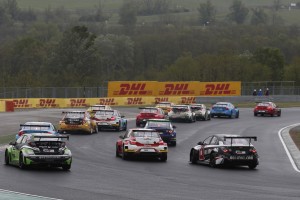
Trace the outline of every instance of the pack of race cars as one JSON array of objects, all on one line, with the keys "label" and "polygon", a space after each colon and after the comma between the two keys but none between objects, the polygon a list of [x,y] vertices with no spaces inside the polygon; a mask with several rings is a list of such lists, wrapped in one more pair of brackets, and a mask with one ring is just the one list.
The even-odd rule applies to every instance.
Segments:
[{"label": "pack of race cars", "polygon": [[[155,157],[162,161],[167,161],[169,146],[177,146],[176,136],[177,134],[176,127],[172,122],[184,122],[193,123],[200,120],[205,121],[210,120],[215,117],[239,118],[239,109],[229,102],[220,102],[216,103],[209,109],[203,104],[178,105],[168,102],[161,102],[155,106],[139,108],[140,112],[136,117],[136,128],[127,129],[127,119],[118,111],[106,105],[94,105],[90,107],[85,111],[62,111],[62,118],[59,122],[57,128],[49,122],[27,122],[20,125],[20,129],[16,136],[16,141],[10,142],[5,151],[5,164],[10,165],[17,165],[22,169],[36,165],[60,167],[64,170],[70,170],[72,162],[72,153],[67,147],[66,143],[69,138],[69,133],[78,132],[89,134],[97,133],[103,130],[126,131],[116,142],[116,156],[126,160],[133,157]],[[256,168],[259,163],[259,157],[256,150],[251,142],[258,139],[253,136],[246,136],[222,134],[217,134],[208,137],[202,141],[198,142],[196,146],[192,147],[189,154],[189,160],[191,164],[204,163],[214,167],[221,165],[245,165],[252,169]],[[281,109],[272,102],[261,102],[256,105],[253,111],[255,116],[281,116]]]}]

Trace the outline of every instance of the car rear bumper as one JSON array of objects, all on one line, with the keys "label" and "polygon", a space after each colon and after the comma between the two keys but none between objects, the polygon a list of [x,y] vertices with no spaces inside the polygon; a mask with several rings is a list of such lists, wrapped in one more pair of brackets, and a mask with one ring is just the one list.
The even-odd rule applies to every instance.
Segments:
[{"label": "car rear bumper", "polygon": [[24,163],[28,165],[43,164],[52,164],[56,165],[63,164],[71,164],[72,156],[68,155],[26,155],[28,156],[24,156],[25,159]]}]

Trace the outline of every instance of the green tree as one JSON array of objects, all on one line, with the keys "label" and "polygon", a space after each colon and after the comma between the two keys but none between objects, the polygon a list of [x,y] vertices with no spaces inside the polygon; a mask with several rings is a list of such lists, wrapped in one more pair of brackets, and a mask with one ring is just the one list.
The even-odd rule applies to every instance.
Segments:
[{"label": "green tree", "polygon": [[55,50],[52,58],[50,67],[53,72],[53,80],[56,80],[56,83],[61,86],[72,85],[84,86],[90,84],[89,80],[93,73],[96,67],[95,48],[94,43],[96,36],[88,31],[87,27],[83,26],[75,26],[64,33],[62,38]]},{"label": "green tree", "polygon": [[137,7],[134,1],[130,0],[125,0],[119,11],[119,17],[120,15],[119,24],[120,24],[126,27],[130,28],[134,27],[137,21]]},{"label": "green tree", "polygon": [[20,11],[20,8],[19,8],[16,0],[4,0],[3,2],[5,10],[6,8],[8,12],[8,13],[11,17],[14,20],[18,20]]},{"label": "green tree", "polygon": [[264,9],[260,8],[256,8],[252,9],[252,11],[253,14],[251,18],[251,24],[254,25],[266,25],[268,20],[268,16],[265,12]]},{"label": "green tree", "polygon": [[214,6],[212,4],[210,0],[206,0],[208,1],[205,3],[200,3],[200,7],[198,8],[200,24],[203,25],[207,25],[211,23],[215,20],[216,10]]},{"label": "green tree", "polygon": [[243,1],[238,0],[234,0],[231,6],[230,5],[230,10],[231,12],[226,16],[230,19],[229,20],[234,22],[238,24],[243,24],[245,21],[249,12],[249,9],[245,7],[245,5],[241,2]]},{"label": "green tree", "polygon": [[272,71],[272,81],[281,81],[283,78],[284,59],[284,57],[280,49],[276,48],[266,47],[257,49],[254,55],[254,59],[256,62],[269,67]]},{"label": "green tree", "polygon": [[294,59],[290,65],[285,66],[284,71],[284,80],[287,81],[296,81],[296,85],[299,85],[300,83],[300,57],[298,57],[294,58]]}]

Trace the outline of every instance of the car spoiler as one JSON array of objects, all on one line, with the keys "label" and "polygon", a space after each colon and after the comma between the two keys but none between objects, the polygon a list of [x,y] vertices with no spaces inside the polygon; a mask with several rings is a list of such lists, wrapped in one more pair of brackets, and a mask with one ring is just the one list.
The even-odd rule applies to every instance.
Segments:
[{"label": "car spoiler", "polygon": [[31,125],[24,124],[20,124],[20,127],[49,127],[50,128],[51,127],[50,124],[46,125],[47,124],[43,125],[37,125],[29,124]]},{"label": "car spoiler", "polygon": [[155,107],[139,107],[139,109],[158,109]]},{"label": "car spoiler", "polygon": [[254,141],[257,141],[257,137],[255,136],[237,136],[239,137],[231,136],[224,136],[224,141],[226,141],[226,139],[230,139],[231,141],[231,147],[232,145],[232,140],[235,139],[249,139],[249,146],[250,146],[252,138]]},{"label": "car spoiler", "polygon": [[85,114],[85,111],[62,111],[62,114],[73,113]]},{"label": "car spoiler", "polygon": [[39,138],[39,142],[42,138],[55,138],[60,139],[64,138],[68,140],[69,140],[69,135],[64,135],[66,136],[60,135],[59,136],[53,135],[39,135],[41,136],[34,135],[33,138]]}]

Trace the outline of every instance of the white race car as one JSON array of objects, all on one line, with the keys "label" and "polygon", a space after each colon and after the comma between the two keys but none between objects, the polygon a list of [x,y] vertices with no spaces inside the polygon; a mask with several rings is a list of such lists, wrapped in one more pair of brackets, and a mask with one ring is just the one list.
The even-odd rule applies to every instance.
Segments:
[{"label": "white race car", "polygon": [[120,136],[120,139],[117,141],[116,146],[116,155],[117,157],[121,157],[125,160],[132,156],[134,156],[149,157],[149,156],[158,158],[162,161],[166,161],[167,159],[168,148],[167,143],[164,142],[161,138],[159,134],[156,130],[150,129],[135,128],[133,129],[129,129],[124,136]]},{"label": "white race car", "polygon": [[170,121],[180,121],[195,122],[196,120],[196,118],[195,113],[194,113],[189,105],[174,105],[171,110],[168,114],[168,117]]},{"label": "white race car", "polygon": [[192,104],[190,105],[192,110],[195,114],[196,118],[196,120],[205,120],[203,121],[209,120],[211,119],[210,110],[211,109],[209,109],[203,104]]}]

